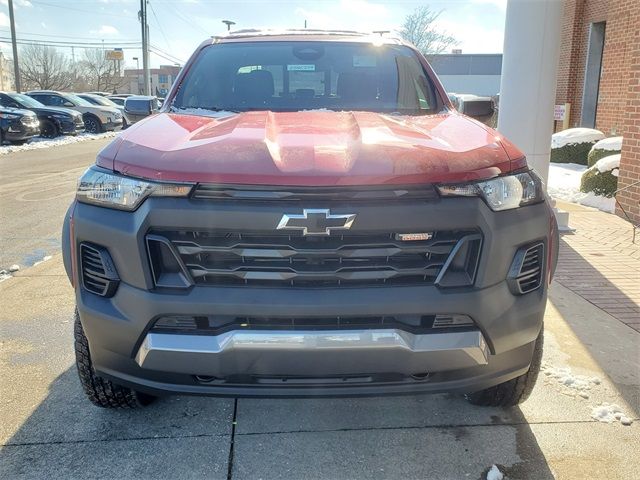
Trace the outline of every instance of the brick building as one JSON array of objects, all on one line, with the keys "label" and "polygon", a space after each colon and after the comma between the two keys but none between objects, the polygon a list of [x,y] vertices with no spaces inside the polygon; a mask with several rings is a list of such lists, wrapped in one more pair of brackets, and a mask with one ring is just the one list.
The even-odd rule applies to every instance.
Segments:
[{"label": "brick building", "polygon": [[[628,187],[640,181],[640,0],[566,0],[565,4],[556,104],[570,103],[570,126],[598,128],[608,136],[620,135],[624,137],[618,188],[630,187],[617,195],[617,200],[635,223],[640,223],[640,184]],[[617,213],[624,216],[618,206]]]},{"label": "brick building", "polygon": [[[150,78],[151,94],[156,95],[165,96],[170,88],[173,82],[182,68],[177,65],[160,65],[160,68],[150,68]],[[144,77],[144,73],[142,69],[125,69],[124,74],[128,82],[121,88],[119,93],[127,93],[142,94],[143,90]]]}]

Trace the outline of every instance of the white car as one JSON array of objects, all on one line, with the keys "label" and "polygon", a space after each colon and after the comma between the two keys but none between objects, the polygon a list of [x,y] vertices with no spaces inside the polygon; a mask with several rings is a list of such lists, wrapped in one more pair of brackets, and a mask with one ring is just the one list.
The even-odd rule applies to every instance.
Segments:
[{"label": "white car", "polygon": [[109,106],[95,105],[71,93],[43,90],[26,92],[29,96],[48,106],[63,107],[72,109],[82,113],[86,131],[90,133],[100,133],[106,131],[118,130],[122,128],[123,122],[123,114],[115,107]]},{"label": "white car", "polygon": [[77,96],[89,102],[94,105],[117,108],[123,116],[123,123],[122,128],[124,129],[133,123],[127,115],[125,111],[125,107],[116,103],[110,99],[100,95],[91,93],[78,93]]}]

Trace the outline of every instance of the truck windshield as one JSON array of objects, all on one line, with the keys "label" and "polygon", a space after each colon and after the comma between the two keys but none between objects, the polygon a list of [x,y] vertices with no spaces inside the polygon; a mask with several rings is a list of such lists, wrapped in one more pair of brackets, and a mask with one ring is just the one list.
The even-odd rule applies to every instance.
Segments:
[{"label": "truck windshield", "polygon": [[264,42],[225,43],[212,45],[204,49],[186,75],[172,104],[172,111],[196,109],[239,111],[261,110],[292,111],[321,109],[342,111],[347,110],[373,111],[411,115],[422,115],[436,113],[443,105],[432,82],[414,52],[408,47],[396,45],[377,46],[369,43],[316,42]]}]

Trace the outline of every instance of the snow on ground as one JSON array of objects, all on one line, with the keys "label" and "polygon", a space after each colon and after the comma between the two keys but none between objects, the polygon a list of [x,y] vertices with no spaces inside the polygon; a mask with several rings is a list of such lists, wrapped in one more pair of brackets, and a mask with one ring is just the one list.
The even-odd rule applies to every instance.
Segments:
[{"label": "snow on ground", "polygon": [[611,423],[615,421],[620,421],[621,424],[628,426],[633,422],[632,419],[625,415],[622,409],[617,404],[605,404],[592,408],[592,418],[604,423]]},{"label": "snow on ground", "polygon": [[612,214],[615,210],[615,199],[596,195],[593,192],[587,193],[580,192],[580,182],[582,174],[587,168],[586,166],[570,163],[562,164],[550,163],[549,176],[547,184],[547,190],[550,196],[556,199],[596,208]]},{"label": "snow on ground", "polygon": [[0,146],[0,155],[8,154],[16,152],[46,148],[91,140],[115,137],[119,132],[105,132],[107,133],[97,134],[82,133],[76,136],[60,136],[53,139],[49,139],[41,137],[35,137],[28,142],[22,145],[4,145]]},{"label": "snow on ground", "polygon": [[586,128],[572,128],[553,134],[552,137],[551,147],[555,149],[570,144],[596,142],[604,138],[604,134],[598,130]]},{"label": "snow on ground", "polygon": [[619,136],[615,137],[606,138],[597,142],[592,148],[593,149],[613,151],[620,151],[622,148],[623,136]]},{"label": "snow on ground", "polygon": [[575,374],[567,367],[556,368],[543,363],[540,369],[548,379],[557,383],[561,388],[564,393],[570,396],[578,396],[587,400],[590,396],[589,391],[593,386],[600,385],[602,381],[597,377],[591,377]]},{"label": "snow on ground", "polygon": [[491,466],[491,468],[487,473],[486,479],[489,480],[501,480],[505,479],[503,474],[495,464]]}]

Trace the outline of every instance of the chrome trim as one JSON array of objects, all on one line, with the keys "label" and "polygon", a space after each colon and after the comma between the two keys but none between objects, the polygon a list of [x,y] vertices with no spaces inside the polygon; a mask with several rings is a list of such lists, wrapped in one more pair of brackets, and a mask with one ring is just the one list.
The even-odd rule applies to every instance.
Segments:
[{"label": "chrome trim", "polygon": [[[346,230],[350,229],[355,219],[356,214],[340,214],[332,215],[329,209],[303,209],[303,215],[291,214],[284,214],[281,219],[277,227],[278,230],[288,229],[289,230],[302,230],[303,235],[330,235],[331,230]],[[309,231],[310,225],[289,225],[289,221],[310,220],[309,215],[324,215],[324,220],[327,221],[333,220],[342,221],[342,225],[330,226],[329,225],[324,227],[324,231]]]},{"label": "chrome trim", "polygon": [[292,331],[267,330],[255,331],[230,331],[216,336],[180,334],[148,333],[134,358],[140,367],[147,369],[196,375],[207,375],[221,377],[237,374],[252,375],[303,375],[307,376],[394,372],[410,375],[415,373],[441,371],[472,367],[488,364],[488,347],[480,331],[432,333],[419,335],[395,329],[366,329],[368,330]]}]

